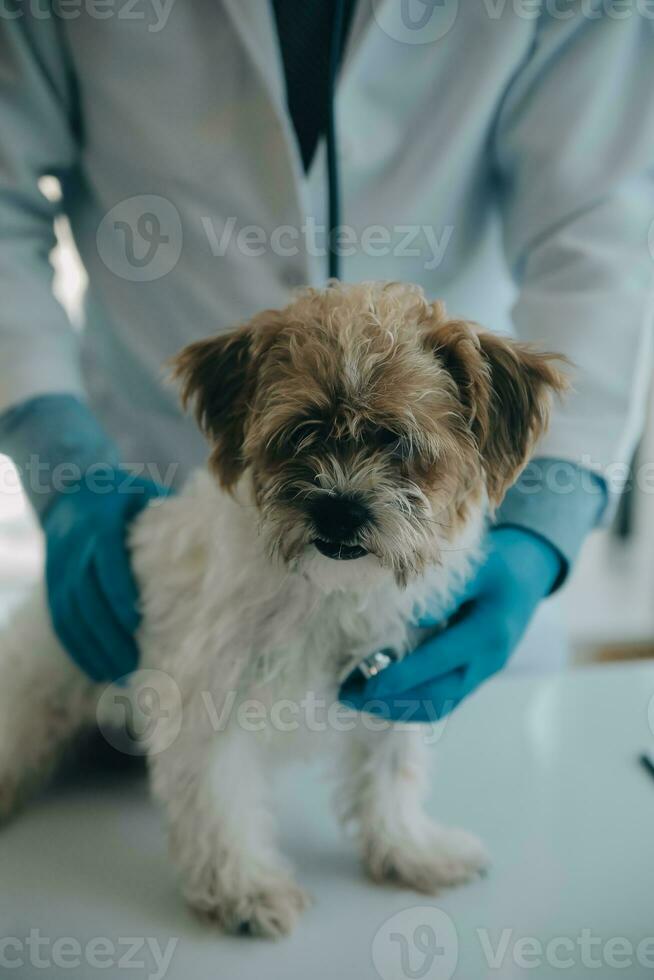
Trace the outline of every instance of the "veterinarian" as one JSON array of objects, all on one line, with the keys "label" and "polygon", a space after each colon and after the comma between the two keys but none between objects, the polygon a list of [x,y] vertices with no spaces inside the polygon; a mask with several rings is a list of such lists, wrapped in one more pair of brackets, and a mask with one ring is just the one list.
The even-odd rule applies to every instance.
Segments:
[{"label": "veterinarian", "polygon": [[[117,678],[136,668],[137,597],[125,548],[125,527],[137,511],[205,459],[206,446],[164,378],[164,362],[188,341],[229,327],[267,306],[283,306],[296,285],[324,282],[330,270],[346,280],[397,279],[417,282],[456,312],[568,356],[575,366],[573,394],[561,405],[527,475],[510,491],[488,535],[486,559],[463,597],[456,623],[349,697],[359,707],[372,693],[385,699],[392,714],[409,691],[444,712],[507,662],[541,601],[562,584],[588,531],[610,510],[614,474],[629,461],[640,430],[649,371],[654,201],[654,24],[646,7],[602,0],[499,4],[450,0],[196,0],[139,4],[0,0],[0,449],[14,459],[45,534],[47,587],[53,623],[70,656],[96,680]],[[89,280],[82,334],[73,329],[51,291],[52,222],[59,210],[67,215]],[[453,648],[470,652],[468,669],[445,675],[439,666]],[[59,178],[62,198],[55,203],[40,192],[44,174]]]}]

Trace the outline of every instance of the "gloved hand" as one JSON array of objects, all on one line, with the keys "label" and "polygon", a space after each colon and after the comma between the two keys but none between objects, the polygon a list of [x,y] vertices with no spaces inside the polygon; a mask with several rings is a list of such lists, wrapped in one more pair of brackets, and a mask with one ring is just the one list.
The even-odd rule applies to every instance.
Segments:
[{"label": "gloved hand", "polygon": [[105,491],[98,494],[83,481],[74,493],[61,495],[54,499],[42,519],[46,540],[46,584],[52,621],[59,640],[81,669],[95,681],[114,681],[135,670],[138,664],[138,650],[133,636],[139,623],[138,593],[131,569],[126,543],[126,531],[131,520],[154,498],[168,494],[164,488],[148,480],[131,478],[123,471],[116,469],[109,472]]},{"label": "gloved hand", "polygon": [[[518,527],[504,526],[491,529],[487,536],[484,560],[459,598],[456,612],[445,629],[425,642],[403,660],[389,667],[363,684],[354,673],[345,681],[340,694],[341,700],[351,707],[398,720],[433,722],[447,714],[486,679],[503,668],[524,632],[539,602],[550,592],[562,570],[562,558],[555,548],[538,535]],[[416,624],[422,627],[438,626],[438,619],[426,613]]]},{"label": "gloved hand", "polygon": [[135,479],[120,470],[118,451],[88,406],[75,395],[55,394],[34,397],[0,415],[0,449],[14,460],[26,492],[44,529],[46,540],[46,584],[53,626],[62,644],[76,662],[94,681],[115,680],[135,669],[139,657],[133,635],[138,624],[137,593],[125,544],[126,526],[149,501],[168,492],[150,480]]}]

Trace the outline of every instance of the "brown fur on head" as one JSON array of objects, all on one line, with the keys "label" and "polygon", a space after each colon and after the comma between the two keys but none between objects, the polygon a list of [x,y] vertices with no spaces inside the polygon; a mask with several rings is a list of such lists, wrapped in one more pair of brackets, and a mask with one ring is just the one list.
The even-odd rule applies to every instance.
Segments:
[{"label": "brown fur on head", "polygon": [[[270,546],[287,560],[298,558],[316,542],[344,545],[346,557],[365,550],[393,569],[399,582],[438,558],[442,545],[455,536],[469,512],[486,497],[495,507],[527,461],[534,443],[547,424],[551,392],[563,391],[566,382],[552,363],[556,355],[539,353],[461,320],[448,319],[442,304],[428,302],[419,288],[395,283],[368,283],[354,286],[333,284],[323,291],[306,289],[284,310],[263,312],[241,328],[189,345],[176,359],[176,375],[181,378],[183,403],[192,402],[200,424],[212,443],[211,464],[223,486],[230,488],[248,470]],[[339,521],[332,511],[336,500],[357,508],[358,519]]]}]

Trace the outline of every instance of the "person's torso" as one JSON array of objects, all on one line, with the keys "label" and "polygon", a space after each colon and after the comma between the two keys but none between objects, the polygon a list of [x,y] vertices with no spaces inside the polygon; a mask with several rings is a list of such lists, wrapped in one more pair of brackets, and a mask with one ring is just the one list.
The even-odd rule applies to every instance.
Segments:
[{"label": "person's torso", "polygon": [[[163,382],[163,362],[188,341],[229,327],[267,306],[284,305],[293,287],[325,280],[327,193],[324,146],[320,144],[308,176],[304,175],[293,128],[286,109],[283,72],[272,11],[266,0],[189,0],[183,4],[144,2],[134,6],[117,2],[110,17],[98,18],[85,11],[62,24],[79,94],[82,133],[79,177],[66,190],[66,205],[90,283],[85,358],[92,395],[109,428],[120,438],[125,453],[179,462],[182,473],[203,454],[202,442],[179,412],[174,390]],[[493,124],[510,79],[531,51],[535,22],[516,16],[511,9],[474,0],[433,4],[418,0],[360,0],[348,38],[336,95],[342,199],[341,265],[344,280],[399,279],[420,283],[429,295],[443,297],[452,308],[496,328],[510,292],[500,264],[494,216],[496,193],[492,148]]]}]

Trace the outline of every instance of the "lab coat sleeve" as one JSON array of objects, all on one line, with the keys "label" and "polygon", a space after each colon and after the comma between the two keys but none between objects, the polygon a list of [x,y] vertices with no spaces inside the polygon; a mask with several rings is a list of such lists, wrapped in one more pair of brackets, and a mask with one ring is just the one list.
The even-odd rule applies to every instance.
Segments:
[{"label": "lab coat sleeve", "polygon": [[566,579],[590,530],[599,522],[606,507],[608,495],[605,481],[595,472],[578,466],[568,460],[536,456],[509,490],[494,517],[494,525],[498,527],[507,526],[521,527],[544,539],[558,551],[561,568],[552,591],[560,587]]},{"label": "lab coat sleeve", "polygon": [[564,355],[571,361],[572,393],[555,405],[549,430],[537,447],[537,456],[568,460],[602,475],[610,491],[615,490],[630,460],[642,426],[650,377],[654,250],[654,22],[622,4],[594,0],[583,5],[562,2],[540,15],[532,50],[506,92],[496,120],[492,142],[501,205],[505,251],[519,289],[512,316],[519,338]]},{"label": "lab coat sleeve", "polygon": [[0,451],[11,457],[16,467],[26,494],[38,517],[42,518],[55,498],[63,492],[71,492],[84,476],[93,470],[100,473],[117,468],[120,462],[118,451],[89,407],[75,396],[68,394],[50,394],[30,398],[0,414]]},{"label": "lab coat sleeve", "polygon": [[48,257],[55,243],[53,224],[58,206],[47,200],[39,190],[39,178],[51,174],[66,182],[75,168],[76,153],[74,134],[72,86],[65,59],[65,50],[59,36],[60,24],[49,8],[39,5],[39,18],[35,18],[30,3],[5,7],[0,24],[0,412],[37,395],[55,392],[82,393],[82,384],[78,362],[78,338],[52,292],[53,271]]}]

